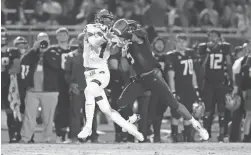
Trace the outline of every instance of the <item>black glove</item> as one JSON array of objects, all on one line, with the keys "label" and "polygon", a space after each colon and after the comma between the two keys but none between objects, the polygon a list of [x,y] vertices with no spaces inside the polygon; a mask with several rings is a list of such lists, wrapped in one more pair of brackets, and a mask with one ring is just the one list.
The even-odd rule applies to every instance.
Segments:
[{"label": "black glove", "polygon": [[197,88],[195,88],[195,90],[197,98],[198,101],[202,101],[201,97],[200,93],[201,94],[199,89]]},{"label": "black glove", "polygon": [[177,92],[172,92],[174,97],[176,98],[176,100],[180,102],[180,97],[175,93]]},{"label": "black glove", "polygon": [[139,81],[139,78],[137,76],[133,76],[131,77],[130,78],[130,82],[135,82]]}]

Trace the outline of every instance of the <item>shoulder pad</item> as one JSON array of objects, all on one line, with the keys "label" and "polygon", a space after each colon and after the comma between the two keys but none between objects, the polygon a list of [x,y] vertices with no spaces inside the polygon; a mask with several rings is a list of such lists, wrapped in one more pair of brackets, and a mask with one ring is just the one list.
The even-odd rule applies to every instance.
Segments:
[{"label": "shoulder pad", "polygon": [[72,50],[76,50],[78,47],[78,45],[71,45],[70,48]]},{"label": "shoulder pad", "polygon": [[172,55],[176,53],[176,50],[171,50],[173,51],[169,51],[166,53],[167,57],[168,55]]},{"label": "shoulder pad", "polygon": [[207,43],[199,43],[198,47],[199,46],[200,47],[207,46]]},{"label": "shoulder pad", "polygon": [[57,44],[52,44],[54,45],[50,45],[49,48],[50,49],[58,48],[60,46]]},{"label": "shoulder pad", "polygon": [[225,47],[230,46],[230,43],[226,42],[222,42],[222,46]]},{"label": "shoulder pad", "polygon": [[19,51],[19,49],[15,47],[9,47],[8,49],[7,47],[7,52],[18,51]]},{"label": "shoulder pad", "polygon": [[196,53],[195,52],[193,49],[187,48],[185,52],[190,56],[192,56]]},{"label": "shoulder pad", "polygon": [[86,26],[86,32],[89,33],[87,32],[91,33],[95,33],[101,31],[101,24],[89,24],[87,25]]},{"label": "shoulder pad", "polygon": [[68,54],[69,57],[73,57],[78,55],[78,50],[77,49],[73,51],[72,51],[69,53]]}]

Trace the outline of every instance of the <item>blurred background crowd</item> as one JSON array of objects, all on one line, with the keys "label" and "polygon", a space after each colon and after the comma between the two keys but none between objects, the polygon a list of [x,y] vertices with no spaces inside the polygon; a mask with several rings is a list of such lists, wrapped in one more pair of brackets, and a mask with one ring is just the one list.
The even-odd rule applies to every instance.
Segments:
[{"label": "blurred background crowd", "polygon": [[[183,32],[188,28],[199,29],[200,33],[195,33],[190,30],[187,35],[189,39],[189,46],[197,52],[197,45],[202,42],[206,42],[208,38],[206,32],[210,29],[214,28],[219,30],[223,34],[223,39],[231,44],[233,61],[245,55],[247,46],[242,46],[247,37],[243,37],[242,33],[250,38],[251,34],[251,0],[2,0],[1,15],[2,19],[1,24],[6,27],[9,35],[7,45],[23,49],[27,52],[34,49],[34,44],[37,39],[37,34],[45,30],[49,37],[49,44],[59,44],[60,40],[55,32],[62,24],[68,28],[67,32],[70,38],[67,41],[67,45],[78,46],[78,40],[77,36],[85,25],[92,22],[95,14],[99,10],[105,8],[109,9],[115,15],[115,20],[122,18],[132,19],[147,27],[150,43],[151,41],[155,53],[164,53],[175,48],[175,44],[172,37],[177,33],[170,29],[177,28]],[[109,66],[111,70],[111,81],[106,92],[114,109],[116,109],[116,102],[123,89],[130,81],[127,73],[123,72],[127,69],[125,60],[117,57],[112,57],[109,61]],[[74,119],[74,112],[69,110],[69,105],[72,101],[67,102],[64,106],[56,109],[56,116],[59,120],[55,119],[54,123],[60,126],[56,126],[57,142],[61,142],[70,143],[66,136],[70,131],[69,119]],[[238,141],[242,141],[241,133],[242,123],[245,113],[242,105],[229,114],[226,127],[226,137],[230,137],[230,141],[234,142]],[[161,118],[159,122],[152,122],[153,130],[146,120],[139,122],[139,126],[140,130],[149,136],[154,134],[158,136],[152,141],[157,142],[161,142],[160,133],[160,126],[163,116],[159,116]],[[149,102],[151,93],[147,92],[144,96],[138,99],[138,103],[133,107],[129,107],[128,112],[132,113],[136,111],[140,113],[144,119],[144,109],[140,108],[145,102]],[[129,136],[121,136],[122,129],[115,125],[115,142],[128,141],[134,142],[133,138]],[[93,135],[89,139],[93,142],[98,142],[97,125],[101,122],[106,122],[102,114],[95,124]],[[37,124],[42,124],[41,113],[41,107],[38,107],[39,112],[37,119]],[[157,105],[157,108],[162,115],[167,107],[161,107],[164,105]],[[160,46],[155,39],[160,35],[162,44]],[[15,141],[17,137],[13,137],[13,133],[10,133],[10,141]],[[34,143],[34,135],[29,141],[29,143]],[[81,126],[84,123],[82,115],[81,117]],[[43,29],[32,30],[35,27],[39,27]],[[29,46],[17,46],[21,44],[26,44]],[[21,132],[19,128],[13,130]],[[231,122],[234,123],[230,130]],[[27,29],[21,29],[27,25]],[[23,37],[18,39],[17,35]],[[178,141],[182,141],[181,137]],[[12,126],[8,125],[9,129]],[[165,28],[160,30],[158,28]],[[213,119],[219,118],[215,117]]]},{"label": "blurred background crowd", "polygon": [[246,31],[250,28],[251,16],[251,0],[170,0],[35,0],[1,0],[2,6],[1,10],[2,14],[2,24],[18,24],[23,25],[36,24],[34,25],[44,24],[74,25],[78,24],[89,23],[92,19],[96,11],[102,8],[106,8],[112,11],[116,18],[126,18],[136,20],[145,25],[150,25],[160,27],[171,27],[175,26],[182,27],[211,27],[234,28],[238,28],[242,31]]}]

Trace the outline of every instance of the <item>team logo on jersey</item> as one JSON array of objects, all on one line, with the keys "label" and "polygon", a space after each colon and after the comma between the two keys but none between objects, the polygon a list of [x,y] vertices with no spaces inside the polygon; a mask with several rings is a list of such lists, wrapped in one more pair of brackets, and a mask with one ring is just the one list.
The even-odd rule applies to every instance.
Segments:
[{"label": "team logo on jersey", "polygon": [[105,74],[105,72],[103,71],[98,72],[101,74]]}]

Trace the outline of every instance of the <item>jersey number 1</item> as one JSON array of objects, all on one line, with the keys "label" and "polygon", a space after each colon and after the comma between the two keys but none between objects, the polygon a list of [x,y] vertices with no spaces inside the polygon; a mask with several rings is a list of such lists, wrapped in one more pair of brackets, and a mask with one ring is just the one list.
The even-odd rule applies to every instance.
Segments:
[{"label": "jersey number 1", "polygon": [[221,69],[222,67],[221,62],[222,64],[223,56],[222,54],[221,54],[210,54],[210,69]]},{"label": "jersey number 1", "polygon": [[100,52],[99,57],[102,58],[104,57],[104,53],[107,46],[107,43],[105,43],[101,45],[101,49]]},{"label": "jersey number 1", "polygon": [[181,64],[185,64],[184,65],[183,75],[186,75],[191,74],[189,75],[193,74],[193,60],[191,59],[187,59],[189,60],[183,60],[182,59]]}]

